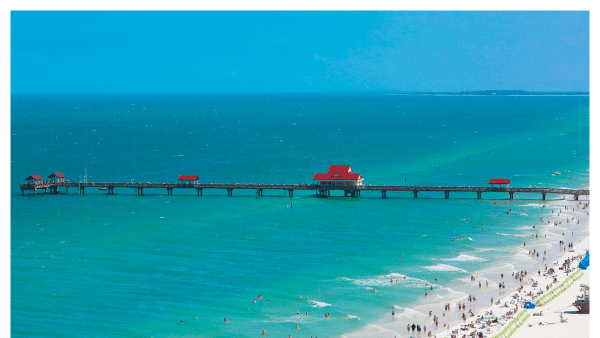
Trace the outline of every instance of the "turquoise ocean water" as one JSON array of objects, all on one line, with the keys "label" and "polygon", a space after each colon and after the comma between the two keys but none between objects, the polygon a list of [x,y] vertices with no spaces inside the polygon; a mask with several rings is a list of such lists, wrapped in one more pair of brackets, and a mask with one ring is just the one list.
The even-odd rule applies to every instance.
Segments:
[{"label": "turquoise ocean water", "polygon": [[[361,334],[391,320],[391,308],[395,308],[398,327],[413,322],[429,323],[422,314],[476,292],[469,280],[471,273],[497,284],[499,272],[536,264],[517,248],[534,233],[543,234],[533,248],[550,248],[560,230],[538,221],[550,213],[536,194],[517,196],[518,201],[508,201],[504,193],[484,195],[452,193],[447,201],[442,193],[421,192],[416,200],[410,192],[389,192],[384,201],[379,192],[365,193],[359,198],[333,197],[319,200],[312,191],[294,191],[293,206],[284,191],[265,191],[261,198],[252,191],[235,190],[232,198],[224,191],[206,190],[201,198],[193,191],[145,190],[141,197],[132,189],[116,189],[114,197],[89,189],[81,197],[74,188],[61,196],[22,196],[19,186],[31,173],[44,177],[59,171],[75,182],[87,171],[89,181],[132,181],[175,182],[180,174],[198,174],[201,182],[242,183],[310,183],[314,172],[326,172],[330,164],[348,164],[365,178],[364,184],[485,186],[490,178],[509,178],[512,186],[585,187],[589,185],[589,97],[495,97],[371,95],[13,95],[11,117],[11,329],[13,337],[259,337],[263,328],[269,337],[335,337]],[[548,206],[559,205],[558,196],[548,195]],[[425,299],[425,282],[434,283]],[[452,243],[452,236],[465,239]]]}]

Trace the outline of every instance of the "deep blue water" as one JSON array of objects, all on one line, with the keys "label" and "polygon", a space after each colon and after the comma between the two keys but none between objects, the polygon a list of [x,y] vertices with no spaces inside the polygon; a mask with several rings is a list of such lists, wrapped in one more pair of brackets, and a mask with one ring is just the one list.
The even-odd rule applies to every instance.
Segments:
[{"label": "deep blue water", "polygon": [[[87,166],[88,181],[144,181],[175,182],[180,174],[198,174],[201,182],[244,183],[310,183],[315,172],[326,172],[330,164],[348,164],[365,178],[364,184],[457,185],[487,185],[488,178],[510,178],[512,186],[587,187],[589,183],[589,97],[468,97],[365,95],[12,95],[11,120],[11,334],[16,337],[152,337],[234,337],[259,336],[263,328],[270,337],[340,336],[363,330],[368,324],[380,322],[394,305],[412,321],[419,306],[436,306],[467,295],[463,279],[476,271],[492,281],[499,266],[524,264],[514,250],[532,231],[529,227],[549,212],[535,194],[518,196],[519,201],[506,201],[503,194],[490,195],[479,201],[474,194],[454,194],[446,201],[442,193],[421,192],[416,200],[410,192],[390,192],[384,201],[378,192],[363,193],[361,198],[316,198],[314,192],[294,192],[293,209],[284,191],[270,191],[257,198],[253,191],[234,191],[234,197],[227,197],[225,191],[206,190],[201,198],[192,191],[146,191],[138,197],[134,190],[116,189],[113,197],[88,189],[82,197],[74,190],[60,196],[22,196],[19,186],[31,173],[46,177],[57,170],[72,180],[79,180]],[[426,281],[436,285],[425,300],[422,293]],[[536,233],[550,233],[555,230],[538,226]],[[551,245],[539,239],[538,248]],[[451,237],[464,237],[463,241],[451,242]],[[571,171],[554,177],[553,171]],[[506,214],[508,208],[524,212]],[[253,303],[259,293],[265,299]]]}]

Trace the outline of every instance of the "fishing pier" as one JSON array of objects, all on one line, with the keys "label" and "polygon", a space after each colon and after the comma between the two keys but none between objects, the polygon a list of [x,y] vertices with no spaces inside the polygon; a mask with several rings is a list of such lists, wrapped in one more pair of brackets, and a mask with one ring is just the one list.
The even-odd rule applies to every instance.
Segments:
[{"label": "fishing pier", "polygon": [[114,195],[114,188],[123,188],[134,189],[140,197],[149,189],[159,189],[166,190],[168,195],[172,195],[174,189],[185,189],[196,190],[198,196],[202,196],[204,189],[210,189],[227,190],[227,196],[233,196],[234,190],[254,190],[257,196],[262,196],[265,190],[281,190],[292,198],[295,190],[314,190],[319,198],[331,197],[331,191],[344,191],[344,197],[359,197],[363,191],[377,191],[381,193],[381,198],[386,199],[388,192],[412,192],[415,199],[420,192],[443,192],[445,199],[450,199],[450,193],[475,193],[478,199],[482,199],[483,193],[508,193],[510,200],[514,199],[514,194],[531,193],[540,194],[542,200],[546,200],[546,194],[571,195],[575,201],[582,195],[589,196],[589,189],[548,188],[542,187],[509,187],[510,180],[504,179],[491,179],[488,186],[428,186],[406,185],[362,185],[363,176],[352,172],[350,166],[331,166],[329,172],[325,174],[315,174],[312,184],[256,184],[234,183],[199,183],[197,175],[180,175],[177,183],[161,182],[89,182],[85,181],[73,182],[66,180],[64,175],[60,173],[54,173],[44,180],[39,175],[33,175],[28,177],[25,184],[21,184],[20,189],[24,197],[26,191],[31,191],[31,195],[36,195],[38,190],[43,190],[45,194],[58,194],[60,189],[64,189],[68,194],[69,188],[76,189],[79,194],[84,195],[86,188],[93,188],[105,191],[107,195]]}]

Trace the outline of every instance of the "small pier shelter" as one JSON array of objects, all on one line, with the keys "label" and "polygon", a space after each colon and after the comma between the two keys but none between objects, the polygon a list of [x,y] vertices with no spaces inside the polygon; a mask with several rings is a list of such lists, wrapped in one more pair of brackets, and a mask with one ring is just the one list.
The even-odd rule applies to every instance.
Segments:
[{"label": "small pier shelter", "polygon": [[61,182],[65,181],[65,175],[59,172],[57,172],[48,176],[49,180],[52,182]]},{"label": "small pier shelter", "polygon": [[184,184],[197,184],[198,182],[198,175],[179,175],[178,179],[179,183]]},{"label": "small pier shelter", "polygon": [[25,179],[27,183],[27,184],[31,184],[36,182],[37,181],[43,181],[43,178],[41,176],[37,175],[31,175]]},{"label": "small pier shelter", "polygon": [[503,184],[507,187],[509,187],[510,181],[509,179],[490,179],[489,181],[490,187],[494,187],[495,183],[498,186],[496,187],[501,188]]}]

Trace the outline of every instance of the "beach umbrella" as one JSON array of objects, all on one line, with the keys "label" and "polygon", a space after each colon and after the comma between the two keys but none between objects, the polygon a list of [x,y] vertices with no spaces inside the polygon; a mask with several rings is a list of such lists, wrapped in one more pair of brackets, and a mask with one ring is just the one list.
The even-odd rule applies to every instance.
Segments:
[{"label": "beach umbrella", "polygon": [[525,302],[524,307],[526,309],[531,309],[535,308],[535,305],[531,302]]},{"label": "beach umbrella", "polygon": [[588,268],[589,264],[589,253],[587,253],[585,257],[580,261],[579,265],[578,265],[580,269],[586,270]]}]

